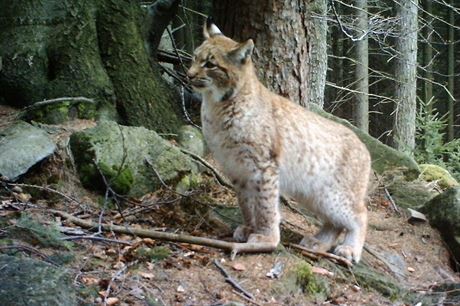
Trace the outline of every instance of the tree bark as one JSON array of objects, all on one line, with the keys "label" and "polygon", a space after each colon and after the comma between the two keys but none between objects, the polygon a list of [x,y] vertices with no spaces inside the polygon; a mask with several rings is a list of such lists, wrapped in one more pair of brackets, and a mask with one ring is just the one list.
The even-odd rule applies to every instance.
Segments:
[{"label": "tree bark", "polygon": [[[356,87],[357,92],[356,97],[356,105],[354,115],[356,126],[367,133],[369,129],[369,85],[368,62],[368,37],[367,35],[362,39],[356,42],[356,65],[355,69]],[[358,21],[357,25],[358,29],[358,35],[360,36],[368,31],[367,0],[356,0],[355,3],[357,11],[357,17]]]},{"label": "tree bark", "polygon": [[2,61],[2,68],[0,72],[0,103],[9,104],[17,107],[26,106],[42,100],[62,97],[83,96],[94,99],[97,103],[99,116],[108,109],[120,111],[125,123],[131,125],[140,125],[163,132],[175,131],[181,123],[178,104],[178,94],[162,79],[155,66],[151,64],[139,21],[143,15],[138,2],[134,0],[69,1],[35,0],[20,0],[16,1],[1,1],[0,6],[0,57]]},{"label": "tree bark", "polygon": [[412,0],[410,1],[402,1],[397,4],[397,17],[399,20],[399,36],[396,41],[396,49],[397,53],[395,69],[395,77],[396,81],[395,98],[396,102],[393,129],[393,137],[392,144],[398,150],[412,153],[415,146],[415,129],[416,107],[416,81],[417,59],[417,18],[418,12],[417,10],[418,0]]},{"label": "tree bark", "polygon": [[316,18],[326,12],[326,0],[305,1],[243,0],[214,0],[213,5],[213,12],[217,24],[226,35],[238,41],[243,41],[251,38],[255,41],[256,48],[253,56],[259,76],[264,83],[273,91],[288,98],[293,102],[303,105],[314,103],[323,106],[323,100],[327,58],[326,47],[326,18]]}]

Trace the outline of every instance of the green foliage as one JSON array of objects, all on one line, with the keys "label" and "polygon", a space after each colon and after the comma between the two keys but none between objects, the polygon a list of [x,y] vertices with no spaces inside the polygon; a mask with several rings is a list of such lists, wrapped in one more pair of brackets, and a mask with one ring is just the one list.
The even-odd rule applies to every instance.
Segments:
[{"label": "green foliage", "polygon": [[29,243],[35,245],[40,245],[45,247],[49,247],[71,249],[71,243],[61,240],[62,236],[58,229],[54,226],[45,226],[33,219],[27,215],[22,215],[17,221],[15,225],[10,229],[8,231],[8,236],[13,237]]},{"label": "green foliage", "polygon": [[154,262],[163,260],[167,258],[171,255],[171,250],[168,248],[161,246],[156,246],[158,247],[150,248],[146,247],[142,247],[136,250],[136,255],[140,258],[148,260]]},{"label": "green foliage", "polygon": [[417,145],[414,154],[418,163],[434,164],[442,167],[446,169],[458,180],[460,179],[460,138],[446,143],[445,140],[445,132],[447,124],[445,116],[441,116],[434,110],[428,107],[429,105],[421,101],[421,106],[417,116],[417,126],[416,137]]}]

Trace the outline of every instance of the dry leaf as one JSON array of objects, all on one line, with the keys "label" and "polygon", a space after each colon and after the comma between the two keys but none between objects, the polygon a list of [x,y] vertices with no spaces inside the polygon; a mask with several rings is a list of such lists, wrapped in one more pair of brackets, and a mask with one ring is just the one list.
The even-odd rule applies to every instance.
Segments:
[{"label": "dry leaf", "polygon": [[415,272],[415,269],[413,267],[409,267],[406,269],[410,272]]},{"label": "dry leaf", "polygon": [[115,305],[119,303],[121,301],[118,298],[114,297],[110,297],[106,299],[106,305]]},{"label": "dry leaf", "polygon": [[86,285],[94,285],[99,284],[100,279],[92,277],[85,277],[85,276],[81,278],[81,282]]},{"label": "dry leaf", "polygon": [[138,272],[139,275],[144,278],[148,279],[152,279],[154,278],[154,274],[153,273],[143,272],[142,271]]},{"label": "dry leaf", "polygon": [[232,266],[233,269],[237,271],[242,271],[246,270],[246,268],[243,264],[239,263],[234,263]]},{"label": "dry leaf", "polygon": [[118,270],[122,269],[123,267],[124,269],[125,264],[123,262],[119,261],[113,266],[113,267]]},{"label": "dry leaf", "polygon": [[330,276],[330,277],[334,276],[334,273],[326,269],[321,267],[313,266],[311,270],[313,271],[311,272],[321,275]]}]

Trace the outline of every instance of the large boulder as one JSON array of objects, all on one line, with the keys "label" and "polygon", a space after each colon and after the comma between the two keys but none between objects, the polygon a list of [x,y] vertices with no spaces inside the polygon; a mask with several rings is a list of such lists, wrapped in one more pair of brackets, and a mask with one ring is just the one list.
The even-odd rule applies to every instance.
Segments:
[{"label": "large boulder", "polygon": [[444,188],[448,188],[452,187],[459,186],[459,184],[453,176],[445,169],[437,165],[431,164],[422,164],[419,165],[422,172],[420,176],[423,179],[430,182],[433,181],[437,182],[440,187]]},{"label": "large boulder", "polygon": [[409,177],[415,178],[420,174],[420,170],[417,164],[413,158],[406,154],[398,151],[382,143],[378,140],[356,127],[346,120],[335,116],[326,112],[317,106],[315,105],[310,105],[310,110],[324,117],[339,123],[353,130],[361,140],[367,147],[371,155],[372,161],[372,167],[377,173],[381,174],[388,170],[397,169],[404,169]]},{"label": "large boulder", "polygon": [[0,305],[18,306],[35,305],[45,305],[52,306],[67,305],[69,306],[78,305],[76,290],[72,286],[71,280],[67,270],[61,267],[57,267],[42,261],[28,258],[22,258],[6,255],[0,255],[1,278],[0,283]]},{"label": "large boulder", "polygon": [[19,120],[18,122],[0,132],[0,174],[13,181],[17,180],[19,176],[25,174],[30,168],[50,155],[57,149],[55,144],[46,132],[28,123]]},{"label": "large boulder", "polygon": [[106,186],[101,176],[101,172],[106,180],[117,193],[132,196],[139,196],[158,189],[163,183],[173,185],[182,180],[190,180],[190,176],[194,178],[197,171],[197,165],[176,147],[159,136],[156,132],[140,127],[131,127],[123,126],[111,121],[100,121],[96,127],[79,132],[72,135],[70,141],[71,148],[82,184],[87,188],[105,190]]},{"label": "large boulder", "polygon": [[454,187],[437,196],[423,206],[421,211],[427,215],[430,223],[438,229],[458,262],[460,262],[460,187]]}]

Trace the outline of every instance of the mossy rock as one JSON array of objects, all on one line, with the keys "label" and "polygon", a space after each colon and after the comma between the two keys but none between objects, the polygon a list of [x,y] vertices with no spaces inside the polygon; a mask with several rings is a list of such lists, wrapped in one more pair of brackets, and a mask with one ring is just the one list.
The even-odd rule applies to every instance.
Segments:
[{"label": "mossy rock", "polygon": [[178,134],[177,140],[180,146],[187,150],[200,156],[204,156],[206,148],[203,134],[199,129],[190,125],[184,125],[179,129]]},{"label": "mossy rock", "polygon": [[422,206],[434,197],[440,193],[427,187],[427,182],[423,180],[419,179],[413,180],[407,180],[403,173],[397,171],[390,173],[385,173],[384,177],[385,179],[385,184],[391,196],[395,202],[397,206],[405,208],[417,208]]},{"label": "mossy rock", "polygon": [[439,230],[444,240],[445,240],[457,262],[460,262],[460,187],[454,187],[437,196],[423,206],[421,211],[426,214],[431,224]]},{"label": "mossy rock", "polygon": [[414,159],[410,156],[404,153],[398,151],[382,143],[378,140],[354,126],[346,120],[335,116],[326,112],[317,106],[312,104],[310,107],[311,111],[315,112],[323,117],[327,118],[343,125],[349,128],[356,133],[356,134],[367,147],[371,155],[373,170],[380,174],[392,169],[403,169],[408,177],[415,179],[420,174],[420,170]]},{"label": "mossy rock", "polygon": [[117,112],[114,106],[109,104],[105,104],[100,107],[95,103],[84,101],[75,101],[69,100],[54,103],[42,106],[32,107],[27,110],[23,116],[23,119],[27,121],[34,121],[49,124],[60,124],[70,120],[79,119],[94,119],[113,120],[117,120],[118,118]]},{"label": "mossy rock", "polygon": [[445,169],[437,165],[429,164],[420,164],[421,173],[420,176],[423,180],[431,182],[432,181],[436,181],[440,187],[445,189],[452,187],[459,186],[459,184],[451,174]]},{"label": "mossy rock", "polygon": [[133,196],[141,196],[146,193],[154,191],[161,187],[163,183],[171,185],[175,185],[187,176],[198,174],[197,166],[191,159],[170,143],[159,136],[156,132],[140,127],[132,127],[122,126],[112,121],[100,121],[96,127],[79,132],[72,135],[70,141],[71,148],[82,184],[87,188],[97,190],[105,191],[106,186],[100,174],[102,173],[112,189],[118,193]]},{"label": "mossy rock", "polygon": [[1,275],[2,281],[0,281],[0,305],[18,306],[35,305],[46,305],[50,306],[69,305],[67,306],[79,305],[77,298],[76,290],[72,286],[71,278],[67,270],[61,267],[56,267],[50,264],[30,258],[22,258],[6,255],[0,255],[0,267],[2,267]]}]

